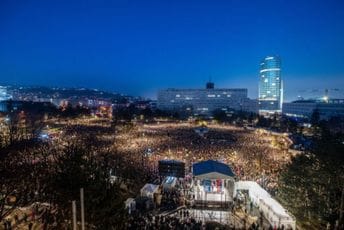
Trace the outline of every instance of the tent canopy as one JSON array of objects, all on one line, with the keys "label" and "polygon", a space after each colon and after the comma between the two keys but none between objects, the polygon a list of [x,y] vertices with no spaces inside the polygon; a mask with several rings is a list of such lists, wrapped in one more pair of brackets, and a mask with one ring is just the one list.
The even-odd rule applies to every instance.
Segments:
[{"label": "tent canopy", "polygon": [[287,210],[283,208],[283,206],[274,199],[271,196],[267,191],[263,189],[260,185],[253,181],[236,181],[235,184],[234,195],[235,197],[238,190],[248,190],[249,195],[251,200],[255,203],[264,214],[265,216],[272,225],[278,225],[282,224],[285,226],[289,226],[293,229],[296,229],[296,224],[295,219]]},{"label": "tent canopy", "polygon": [[141,187],[141,196],[143,196],[152,197],[154,193],[156,193],[159,188],[159,185],[156,185],[147,183],[142,189]]},{"label": "tent canopy", "polygon": [[234,175],[234,174],[229,166],[223,163],[217,161],[211,160],[206,160],[208,161],[204,161],[197,163],[193,164],[193,175],[200,178],[207,179],[229,179],[235,176]]}]

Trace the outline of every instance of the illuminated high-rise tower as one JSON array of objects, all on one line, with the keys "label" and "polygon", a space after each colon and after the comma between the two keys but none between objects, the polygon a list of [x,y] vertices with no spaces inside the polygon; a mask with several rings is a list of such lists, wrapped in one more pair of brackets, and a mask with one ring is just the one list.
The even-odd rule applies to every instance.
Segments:
[{"label": "illuminated high-rise tower", "polygon": [[279,112],[282,110],[283,96],[283,83],[281,77],[281,61],[279,57],[275,56],[267,56],[261,61],[260,66],[259,92],[259,108],[260,112]]},{"label": "illuminated high-rise tower", "polygon": [[6,87],[0,86],[0,101],[2,101],[7,100],[11,98],[7,93],[7,91]]}]

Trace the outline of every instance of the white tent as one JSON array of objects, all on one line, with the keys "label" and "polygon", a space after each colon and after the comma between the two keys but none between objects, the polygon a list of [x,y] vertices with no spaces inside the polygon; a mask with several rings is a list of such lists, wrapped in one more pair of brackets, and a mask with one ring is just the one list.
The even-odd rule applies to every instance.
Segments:
[{"label": "white tent", "polygon": [[128,209],[129,214],[136,209],[136,203],[134,198],[128,198],[125,202],[125,208]]},{"label": "white tent", "polygon": [[261,211],[265,214],[265,216],[273,226],[278,226],[283,224],[287,229],[289,228],[296,229],[296,225],[295,220],[277,201],[272,198],[264,198],[266,199],[261,199],[260,206],[259,206]]},{"label": "white tent", "polygon": [[250,181],[237,181],[239,182],[235,182],[234,189],[234,197],[235,197],[238,190],[247,190],[249,194],[249,196],[252,202],[257,206],[261,205],[260,204],[260,199],[265,198],[271,197],[269,193],[265,190],[258,184],[256,182]]},{"label": "white tent", "polygon": [[162,185],[164,189],[170,189],[174,188],[177,182],[177,178],[175,177],[169,177],[171,176],[167,177],[163,180]]},{"label": "white tent", "polygon": [[154,199],[154,193],[157,193],[159,188],[159,185],[156,185],[147,183],[147,185],[146,183],[142,189],[141,187],[140,193],[141,191],[141,196],[146,197],[153,199]]},{"label": "white tent", "polygon": [[289,228],[296,229],[296,222],[294,217],[286,210],[275,200],[271,196],[271,195],[258,184],[252,181],[239,181],[235,183],[234,195],[235,197],[238,190],[247,190],[251,201],[255,204],[273,226],[279,226],[284,225],[287,229]]}]

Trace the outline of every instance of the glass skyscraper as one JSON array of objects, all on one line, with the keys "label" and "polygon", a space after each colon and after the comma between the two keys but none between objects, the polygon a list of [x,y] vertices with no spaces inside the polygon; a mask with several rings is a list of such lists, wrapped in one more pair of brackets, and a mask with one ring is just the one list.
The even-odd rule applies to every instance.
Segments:
[{"label": "glass skyscraper", "polygon": [[261,61],[260,66],[259,92],[259,108],[260,112],[279,112],[282,110],[283,96],[283,85],[281,77],[281,59],[277,56],[267,56]]}]

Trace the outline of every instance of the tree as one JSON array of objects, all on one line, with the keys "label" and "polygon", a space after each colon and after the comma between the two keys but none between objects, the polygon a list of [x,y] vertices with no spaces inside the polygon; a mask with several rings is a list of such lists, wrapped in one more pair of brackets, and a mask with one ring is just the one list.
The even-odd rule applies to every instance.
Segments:
[{"label": "tree", "polygon": [[32,138],[36,138],[40,133],[42,130],[44,126],[43,118],[43,114],[31,113],[27,113],[25,119],[25,124],[26,138],[28,139]]},{"label": "tree", "polygon": [[334,134],[326,133],[326,135],[321,135],[314,140],[314,146],[310,151],[296,156],[283,172],[280,177],[279,197],[284,204],[288,208],[301,220],[305,220],[323,226],[328,222],[334,225],[335,221],[339,219],[341,210],[340,204],[341,197],[343,193],[344,176],[344,158],[342,154],[344,151],[344,147],[342,143],[343,138],[343,134]]},{"label": "tree", "polygon": [[54,177],[51,182],[51,188],[56,199],[55,202],[60,208],[59,212],[60,220],[68,219],[71,215],[70,207],[72,200],[79,200],[79,189],[84,187],[85,195],[85,204],[87,224],[98,229],[111,229],[124,223],[124,201],[126,197],[126,191],[123,191],[118,183],[111,183],[110,178],[110,171],[115,162],[115,154],[108,152],[99,152],[100,149],[89,140],[78,140],[75,142],[69,143],[63,151],[55,156],[55,172]]},{"label": "tree", "polygon": [[113,118],[118,124],[118,121],[125,120],[123,121],[130,122],[133,118],[134,114],[137,112],[134,105],[132,104],[131,104],[127,107],[120,107],[114,110]]},{"label": "tree", "polygon": [[318,126],[319,124],[320,118],[320,114],[318,109],[315,109],[312,114],[311,116],[311,120],[310,121],[313,127],[314,126]]},{"label": "tree", "polygon": [[266,118],[263,116],[259,116],[258,119],[257,126],[262,127],[271,127],[271,120],[267,118]]},{"label": "tree", "polygon": [[213,115],[214,119],[220,122],[224,122],[228,121],[228,118],[226,112],[220,109],[215,110],[213,111]]}]

